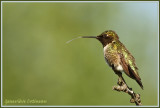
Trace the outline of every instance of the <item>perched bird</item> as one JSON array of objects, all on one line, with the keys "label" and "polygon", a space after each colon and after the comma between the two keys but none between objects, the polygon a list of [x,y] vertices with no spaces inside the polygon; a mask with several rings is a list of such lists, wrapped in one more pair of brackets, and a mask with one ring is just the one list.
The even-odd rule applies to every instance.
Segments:
[{"label": "perched bird", "polygon": [[141,79],[138,73],[138,69],[135,63],[135,59],[123,44],[119,41],[119,37],[118,36],[115,32],[111,30],[108,30],[97,36],[87,36],[77,37],[80,38],[95,38],[101,42],[103,46],[104,53],[104,57],[107,63],[113,70],[118,76],[121,76],[123,71],[127,76],[128,76],[136,81],[140,86],[143,90],[143,86],[141,80]]}]

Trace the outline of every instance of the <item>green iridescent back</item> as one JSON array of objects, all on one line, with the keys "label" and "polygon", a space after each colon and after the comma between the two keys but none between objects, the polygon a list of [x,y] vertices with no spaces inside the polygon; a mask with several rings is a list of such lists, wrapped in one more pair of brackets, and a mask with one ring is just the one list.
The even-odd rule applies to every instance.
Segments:
[{"label": "green iridescent back", "polygon": [[138,69],[135,63],[135,59],[131,54],[122,43],[118,40],[117,41],[116,40],[114,44],[117,46],[117,52],[122,55],[123,58],[124,56],[125,61],[127,64],[128,65],[129,65],[134,72],[138,75],[137,69],[138,71]]}]

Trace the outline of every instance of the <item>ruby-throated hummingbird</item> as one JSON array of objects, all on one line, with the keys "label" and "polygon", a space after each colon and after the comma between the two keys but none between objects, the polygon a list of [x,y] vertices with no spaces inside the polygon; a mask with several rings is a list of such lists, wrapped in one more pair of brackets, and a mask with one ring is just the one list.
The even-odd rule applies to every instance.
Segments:
[{"label": "ruby-throated hummingbird", "polygon": [[[125,72],[125,74],[136,81],[140,86],[143,90],[143,86],[141,80],[141,79],[138,73],[138,69],[135,63],[135,59],[123,44],[119,41],[119,37],[118,36],[115,32],[111,30],[108,30],[97,36],[87,36],[77,37],[80,38],[94,38],[98,40],[102,43],[104,52],[104,57],[107,63],[113,70],[116,74],[121,75],[122,75],[122,72]],[[71,40],[67,42],[68,43],[74,39]],[[75,39],[77,39],[76,37]]]}]

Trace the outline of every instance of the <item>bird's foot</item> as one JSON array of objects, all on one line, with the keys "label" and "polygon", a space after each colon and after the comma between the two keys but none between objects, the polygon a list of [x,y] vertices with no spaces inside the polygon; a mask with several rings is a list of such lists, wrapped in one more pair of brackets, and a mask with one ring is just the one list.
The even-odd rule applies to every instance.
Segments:
[{"label": "bird's foot", "polygon": [[124,82],[122,78],[120,77],[119,76],[117,84],[121,86],[124,85]]}]

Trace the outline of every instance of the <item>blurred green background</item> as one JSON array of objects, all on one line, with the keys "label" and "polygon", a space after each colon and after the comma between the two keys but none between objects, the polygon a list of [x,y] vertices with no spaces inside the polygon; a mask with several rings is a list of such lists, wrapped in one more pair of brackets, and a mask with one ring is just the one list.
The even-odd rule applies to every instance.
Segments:
[{"label": "blurred green background", "polygon": [[3,2],[2,6],[3,12],[2,16],[3,20],[2,26],[3,36],[3,105],[5,105],[5,100],[15,100],[20,99],[24,100],[29,99],[46,100],[47,102],[43,104],[22,104],[11,103],[6,105],[136,105],[130,103],[130,96],[127,94],[115,91],[112,90],[112,86],[116,85],[118,77],[114,73],[110,67],[106,64],[103,55],[103,48],[100,42],[94,39],[78,39],[66,45],[66,41],[79,36],[95,36],[100,34],[106,30],[114,30],[119,35],[120,39],[136,59],[136,63],[139,69],[139,73],[141,77],[144,87],[143,91],[136,82],[125,75],[124,76],[128,85],[133,88],[136,93],[140,93],[143,106],[144,105],[158,105],[158,2],[64,2],[59,3],[51,2],[31,2],[33,3],[25,2]]}]

